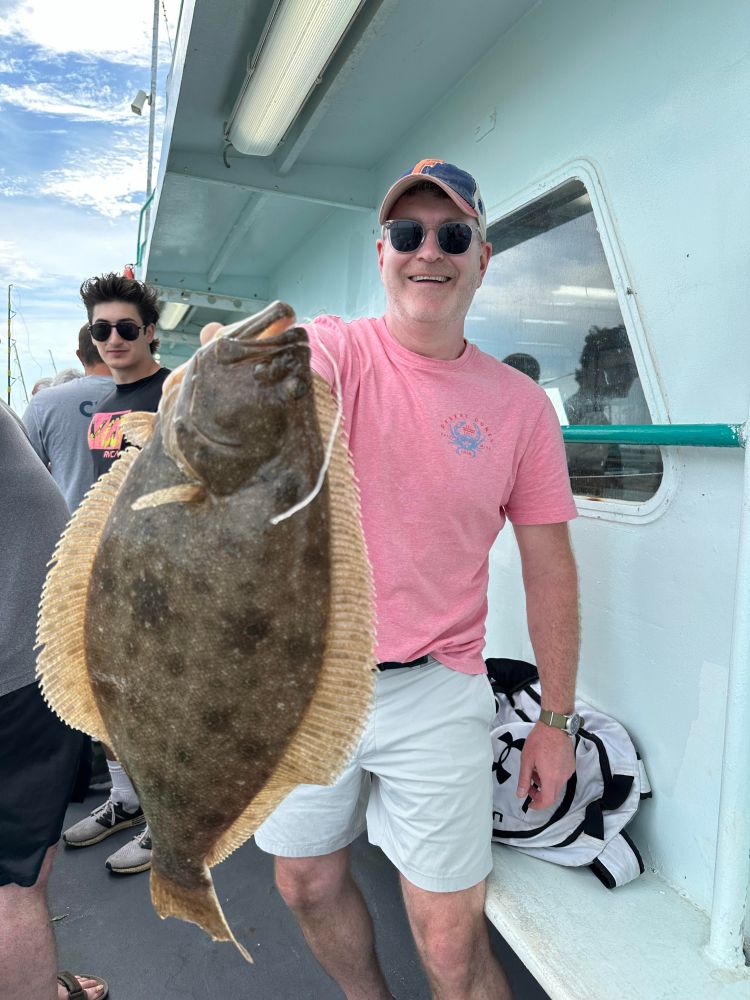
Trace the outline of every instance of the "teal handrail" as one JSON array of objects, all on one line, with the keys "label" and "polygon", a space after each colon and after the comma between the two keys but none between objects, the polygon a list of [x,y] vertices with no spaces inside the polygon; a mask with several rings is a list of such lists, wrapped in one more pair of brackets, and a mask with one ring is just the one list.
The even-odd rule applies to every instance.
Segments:
[{"label": "teal handrail", "polygon": [[746,429],[744,424],[663,424],[659,425],[573,425],[563,426],[562,431],[565,442],[571,444],[580,442],[664,446],[683,446],[744,448],[746,444]]},{"label": "teal handrail", "polygon": [[147,240],[145,239],[141,243],[141,235],[142,231],[144,214],[150,204],[153,200],[155,194],[155,190],[149,196],[144,203],[140,211],[139,217],[137,241],[136,266],[141,267],[143,256],[143,249]]}]

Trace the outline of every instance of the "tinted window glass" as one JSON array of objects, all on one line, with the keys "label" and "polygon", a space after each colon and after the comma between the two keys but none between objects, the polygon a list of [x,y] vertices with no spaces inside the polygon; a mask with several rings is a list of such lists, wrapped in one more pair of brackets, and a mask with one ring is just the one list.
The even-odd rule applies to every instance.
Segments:
[{"label": "tinted window glass", "polygon": [[[565,413],[569,424],[647,424],[652,423],[585,185],[575,179],[491,226],[487,237],[493,245],[493,256],[483,286],[476,295],[468,320],[468,337],[484,350],[542,383]],[[662,463],[658,447],[584,443],[566,445],[572,489],[577,495],[640,502],[654,495],[661,481]]]}]

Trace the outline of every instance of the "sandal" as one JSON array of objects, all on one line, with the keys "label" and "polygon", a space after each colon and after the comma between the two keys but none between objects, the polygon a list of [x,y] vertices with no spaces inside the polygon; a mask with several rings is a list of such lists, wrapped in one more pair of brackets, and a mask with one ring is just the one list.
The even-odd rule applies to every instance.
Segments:
[{"label": "sandal", "polygon": [[[103,992],[96,994],[95,1000],[104,1000],[108,995],[109,991],[107,982],[103,979],[95,976],[84,974],[77,976],[68,971],[64,971],[57,974],[57,980],[60,985],[64,986],[68,993],[69,1000],[86,1000],[86,995],[85,991],[81,986],[79,980],[84,979],[92,980],[98,986],[104,987]],[[90,989],[94,987],[87,987]]]}]

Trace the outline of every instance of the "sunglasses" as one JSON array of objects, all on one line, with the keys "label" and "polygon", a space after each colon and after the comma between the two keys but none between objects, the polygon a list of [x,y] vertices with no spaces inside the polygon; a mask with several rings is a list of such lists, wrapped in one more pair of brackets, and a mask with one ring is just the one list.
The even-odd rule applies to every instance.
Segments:
[{"label": "sunglasses", "polygon": [[105,342],[111,334],[112,329],[116,329],[120,337],[127,341],[135,341],[138,337],[141,330],[146,328],[145,324],[139,326],[133,320],[122,320],[112,323],[102,320],[98,320],[88,327],[89,333],[95,341],[101,342]]},{"label": "sunglasses", "polygon": [[434,229],[413,220],[402,219],[385,221],[383,228],[387,232],[392,248],[399,253],[414,253],[424,242],[428,232],[435,231],[440,250],[450,255],[461,255],[467,252],[471,244],[475,229],[469,224],[462,222],[447,222]]}]

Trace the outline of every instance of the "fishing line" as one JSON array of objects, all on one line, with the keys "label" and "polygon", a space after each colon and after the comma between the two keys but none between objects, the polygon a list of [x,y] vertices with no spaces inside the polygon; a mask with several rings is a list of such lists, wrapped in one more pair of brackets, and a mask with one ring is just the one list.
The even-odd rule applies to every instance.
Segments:
[{"label": "fishing line", "polygon": [[283,513],[271,518],[271,524],[275,525],[288,518],[310,504],[319,493],[322,488],[330,464],[337,435],[343,413],[342,390],[339,371],[336,361],[321,341],[318,340],[317,345],[330,361],[333,369],[336,395],[337,409],[325,452],[324,461],[319,473],[317,482],[308,496]]},{"label": "fishing line", "polygon": [[[330,361],[333,370],[337,409],[325,451],[323,463],[319,472],[315,485],[309,494],[286,511],[271,518],[270,523],[275,526],[284,520],[292,516],[310,504],[320,492],[330,465],[336,440],[336,436],[343,416],[342,389],[339,370],[335,359],[322,342],[318,340],[318,346]],[[238,330],[247,323],[247,318],[235,322],[222,328],[220,336],[230,335]],[[267,345],[257,342],[263,353],[277,353],[288,349],[289,345]],[[198,353],[214,341],[210,341],[199,349]]]}]

